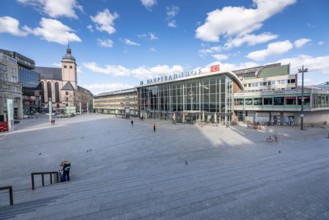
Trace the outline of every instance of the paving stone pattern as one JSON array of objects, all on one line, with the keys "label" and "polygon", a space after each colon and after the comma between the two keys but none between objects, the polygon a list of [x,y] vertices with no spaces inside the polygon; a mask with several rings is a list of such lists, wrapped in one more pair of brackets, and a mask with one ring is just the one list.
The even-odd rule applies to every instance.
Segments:
[{"label": "paving stone pattern", "polygon": [[[297,127],[269,127],[265,130],[252,130],[243,125],[229,127],[208,125],[201,127],[197,125],[178,124],[174,125],[168,121],[149,119],[142,121],[136,118],[132,128],[131,120],[116,118],[110,115],[88,114],[71,118],[56,119],[56,123],[53,127],[45,116],[34,119],[26,119],[17,124],[14,131],[0,134],[0,186],[12,185],[14,192],[14,206],[9,206],[8,192],[0,191],[0,219],[151,219],[303,219],[329,219],[329,148],[328,127],[312,128],[302,131]],[[42,188],[40,176],[36,178],[36,190],[31,190],[31,172],[57,171],[62,160],[69,160],[72,164],[70,182],[51,184],[46,177],[46,186]],[[279,143],[266,143],[266,138],[270,135],[278,135]],[[153,132],[153,123],[157,124],[157,131]]]}]

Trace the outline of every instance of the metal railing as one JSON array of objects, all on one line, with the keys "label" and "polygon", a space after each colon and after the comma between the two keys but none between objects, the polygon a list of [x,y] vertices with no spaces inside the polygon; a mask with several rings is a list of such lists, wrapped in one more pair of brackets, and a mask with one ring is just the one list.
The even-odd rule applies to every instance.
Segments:
[{"label": "metal railing", "polygon": [[13,205],[13,195],[12,186],[3,186],[5,187],[0,187],[0,190],[7,190],[8,188],[9,192],[9,195],[10,205]]},{"label": "metal railing", "polygon": [[51,171],[49,172],[35,172],[31,173],[32,190],[36,189],[35,188],[35,184],[34,177],[36,175],[41,175],[42,182],[42,186],[46,185],[45,184],[44,175],[50,175],[50,184],[54,183],[53,182],[53,175],[55,175],[55,179],[57,184],[59,181],[59,172],[57,171]]}]

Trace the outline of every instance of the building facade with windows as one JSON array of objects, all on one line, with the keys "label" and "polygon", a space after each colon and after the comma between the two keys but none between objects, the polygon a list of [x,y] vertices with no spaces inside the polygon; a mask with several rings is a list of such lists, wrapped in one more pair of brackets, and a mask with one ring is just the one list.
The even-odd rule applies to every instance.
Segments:
[{"label": "building facade with windows", "polygon": [[31,115],[35,113],[40,111],[41,106],[40,97],[41,99],[40,88],[40,74],[32,70],[35,66],[35,61],[21,54],[14,51],[11,51],[0,49],[0,51],[9,56],[17,60],[18,69],[19,81],[22,85],[23,99],[23,114]]},{"label": "building facade with windows", "polygon": [[121,117],[128,118],[131,116],[136,117],[137,115],[137,111],[138,107],[137,102],[137,90],[134,88],[130,89],[120,90],[112,92],[102,93],[93,97],[93,107],[95,111],[95,112],[99,113],[110,114],[120,115]]},{"label": "building facade with windows", "polygon": [[199,121],[218,123],[226,123],[232,120],[233,106],[233,95],[235,91],[239,91],[242,89],[242,85],[235,74],[232,72],[219,72],[215,73],[211,72],[210,73],[198,74],[173,80],[174,81],[169,80],[162,82],[158,82],[137,87],[139,108],[140,115],[146,118],[158,118],[166,120],[173,120],[179,123],[189,123],[193,124]]},{"label": "building facade with windows", "polygon": [[[266,123],[282,125],[296,125],[300,124],[301,118],[301,107],[303,103],[305,125],[326,124],[329,120],[329,89],[322,86],[321,88],[309,87],[304,87],[304,96],[302,96],[301,87],[297,85],[298,79],[298,74],[290,74],[290,65],[283,65],[277,63],[268,65],[226,72],[222,72],[217,68],[210,67],[210,70],[206,73],[194,73],[187,76],[174,74],[173,76],[164,77],[148,80],[146,85],[142,85],[135,87],[138,93],[131,93],[131,99],[137,99],[137,112],[139,117],[148,118],[156,118],[166,120],[173,120],[179,123],[189,123],[193,124],[200,121],[202,122],[221,123],[227,125],[234,121],[257,123]],[[119,105],[112,105],[110,109],[110,100],[115,97],[126,96],[119,91],[114,92],[105,93],[95,97],[94,102],[96,112],[116,113]],[[125,99],[121,99],[121,105],[126,105]]]},{"label": "building facade with windows", "polygon": [[18,70],[17,60],[5,54],[0,52],[0,121],[7,121],[7,113],[8,115],[7,106],[7,100],[9,99],[13,100],[13,106],[14,110],[13,114],[15,119],[21,119],[23,115],[22,98],[22,85],[19,81]]},{"label": "building facade with windows", "polygon": [[298,74],[289,74],[289,65],[272,64],[262,67],[258,67],[255,72],[252,68],[248,70],[236,72],[244,86],[244,90],[234,93],[234,115],[237,115],[236,121],[245,121],[253,123],[267,123],[281,125],[291,125],[300,124],[301,118],[301,109],[303,101],[303,109],[304,123],[307,125],[316,125],[326,124],[329,120],[329,90],[325,88],[317,88],[313,86],[304,87],[304,96],[302,96],[302,88],[297,84],[298,78]]}]

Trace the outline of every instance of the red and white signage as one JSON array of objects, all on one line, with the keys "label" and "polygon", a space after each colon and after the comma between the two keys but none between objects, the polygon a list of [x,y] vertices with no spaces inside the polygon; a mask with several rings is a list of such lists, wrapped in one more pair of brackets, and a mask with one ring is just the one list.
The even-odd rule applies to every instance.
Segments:
[{"label": "red and white signage", "polygon": [[220,69],[220,65],[218,64],[216,65],[214,65],[210,66],[210,72],[218,72]]}]

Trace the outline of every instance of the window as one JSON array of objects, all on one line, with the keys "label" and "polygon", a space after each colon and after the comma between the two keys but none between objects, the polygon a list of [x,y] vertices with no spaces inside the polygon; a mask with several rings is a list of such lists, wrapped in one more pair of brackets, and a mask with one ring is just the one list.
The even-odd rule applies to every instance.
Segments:
[{"label": "window", "polygon": [[52,93],[51,84],[50,82],[47,82],[47,88],[48,94],[48,98],[51,98],[52,97]]},{"label": "window", "polygon": [[[310,103],[310,96],[304,96],[304,105],[309,105]],[[298,99],[298,105],[301,105],[301,98],[303,97],[299,96]]]},{"label": "window", "polygon": [[284,97],[274,97],[274,105],[284,105]]},{"label": "window", "polygon": [[242,98],[239,98],[235,100],[235,104],[236,106],[243,105],[244,105],[243,100]]},{"label": "window", "polygon": [[262,105],[262,98],[254,98],[254,105]]},{"label": "window", "polygon": [[289,105],[296,105],[296,97],[285,97],[286,101],[286,104]]},{"label": "window", "polygon": [[72,66],[68,66],[70,67],[71,70],[72,68]]},{"label": "window", "polygon": [[271,98],[264,98],[264,105],[272,105],[273,103],[273,99]]},{"label": "window", "polygon": [[252,99],[250,97],[249,99],[245,99],[245,105],[252,105]]},{"label": "window", "polygon": [[64,68],[67,68],[66,64],[65,66],[64,64]]},{"label": "window", "polygon": [[59,101],[59,85],[57,81],[55,84],[55,99],[58,104]]}]

